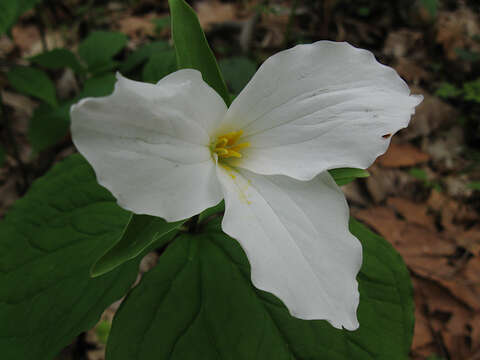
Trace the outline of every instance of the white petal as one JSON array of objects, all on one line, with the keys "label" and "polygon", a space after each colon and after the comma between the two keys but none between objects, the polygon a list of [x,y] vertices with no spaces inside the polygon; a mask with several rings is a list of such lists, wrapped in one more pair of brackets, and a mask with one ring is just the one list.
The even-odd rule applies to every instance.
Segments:
[{"label": "white petal", "polygon": [[250,141],[251,147],[243,150],[243,158],[233,162],[232,166],[239,166],[261,174],[281,174],[304,180],[311,179],[317,174],[328,169],[342,167],[366,168],[387,149],[390,139],[382,136],[392,134],[407,126],[415,106],[421,102],[422,96],[411,96],[408,87],[394,70],[377,62],[371,52],[355,48],[349,44],[326,41],[320,41],[309,45],[300,45],[274,55],[265,61],[252,79],[231,105],[221,126],[222,132],[242,129],[244,133],[242,141]]},{"label": "white petal", "polygon": [[72,128],[72,137],[76,146],[94,168],[99,182],[113,193],[120,206],[139,214],[147,214],[161,217],[170,222],[190,217],[219,202],[223,196],[216,175],[215,164],[209,151],[210,134],[227,111],[222,99],[203,81],[199,72],[192,70],[181,70],[164,78],[156,85],[127,80],[119,75],[113,95],[101,98],[90,98],[82,100],[71,108]]},{"label": "white petal", "polygon": [[268,176],[258,175],[248,171],[223,167],[219,165],[218,170],[219,178],[223,187],[226,204],[226,210],[222,225],[224,231],[239,241],[246,253],[251,265],[252,273],[252,281],[257,288],[273,293],[282,300],[294,316],[304,319],[327,319],[334,327],[355,330],[358,326],[356,314],[359,298],[356,276],[360,268],[362,260],[361,244],[348,230],[349,211],[344,196],[326,171],[310,181],[304,182],[281,176]]}]

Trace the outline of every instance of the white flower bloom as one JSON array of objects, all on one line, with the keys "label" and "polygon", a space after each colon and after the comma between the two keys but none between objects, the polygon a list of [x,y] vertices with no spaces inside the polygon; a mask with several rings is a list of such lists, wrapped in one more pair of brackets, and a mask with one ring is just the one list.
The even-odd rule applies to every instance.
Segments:
[{"label": "white flower bloom", "polygon": [[262,65],[249,83],[228,109],[219,95],[203,81],[199,71],[187,69],[171,73],[155,85],[128,80],[119,75],[113,94],[107,97],[83,99],[71,109],[73,142],[95,169],[100,183],[111,191],[121,206],[135,213],[153,215],[172,221],[188,218],[225,199],[226,208],[222,229],[240,242],[251,264],[252,281],[257,288],[271,292],[280,298],[294,316],[304,319],[327,319],[334,327],[355,330],[358,326],[356,314],[359,298],[356,276],[362,263],[362,250],[359,242],[348,230],[349,211],[344,196],[326,170],[343,167],[366,168],[387,149],[391,135],[407,125],[422,97],[410,95],[409,88],[394,70],[378,63],[371,52],[355,48],[346,43],[322,41],[309,45],[300,45],[272,56]]}]

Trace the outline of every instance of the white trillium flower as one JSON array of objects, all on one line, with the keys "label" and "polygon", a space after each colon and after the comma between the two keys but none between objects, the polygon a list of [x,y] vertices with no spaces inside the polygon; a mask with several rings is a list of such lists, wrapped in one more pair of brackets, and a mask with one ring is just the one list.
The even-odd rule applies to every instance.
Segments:
[{"label": "white trillium flower", "polygon": [[126,79],[119,74],[113,94],[106,97],[85,99],[73,106],[71,112],[73,142],[95,169],[99,183],[111,191],[120,206],[135,213],[161,217],[170,222],[188,218],[225,200],[225,213],[222,224],[223,231],[239,241],[250,262],[252,281],[257,288],[273,293],[283,301],[293,316],[303,319],[326,319],[335,327],[353,330],[359,327],[356,315],[359,299],[356,277],[362,262],[362,245],[348,230],[349,210],[343,193],[326,170],[344,167],[366,168],[387,149],[391,135],[407,125],[422,97],[411,95],[408,87],[394,70],[377,62],[371,52],[343,43],[320,41],[313,44],[301,45],[278,53],[267,59],[228,109],[221,97],[203,81],[200,72],[191,69],[179,70],[165,77],[155,85]]}]

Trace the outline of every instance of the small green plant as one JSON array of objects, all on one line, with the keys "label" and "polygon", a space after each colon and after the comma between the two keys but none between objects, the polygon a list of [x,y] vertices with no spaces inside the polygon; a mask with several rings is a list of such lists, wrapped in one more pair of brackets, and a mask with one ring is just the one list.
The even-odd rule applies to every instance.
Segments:
[{"label": "small green plant", "polygon": [[412,168],[410,169],[409,170],[409,174],[416,179],[421,181],[426,188],[431,188],[439,192],[442,192],[442,188],[440,184],[438,182],[430,180],[425,170],[418,168]]}]

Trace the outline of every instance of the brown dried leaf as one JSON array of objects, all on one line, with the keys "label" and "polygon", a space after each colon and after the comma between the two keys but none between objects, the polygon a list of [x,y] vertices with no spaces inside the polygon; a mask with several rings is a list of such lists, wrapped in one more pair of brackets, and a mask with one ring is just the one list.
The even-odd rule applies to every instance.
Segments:
[{"label": "brown dried leaf", "polygon": [[386,167],[409,167],[423,163],[427,162],[430,158],[430,156],[409,143],[401,144],[392,143],[386,153],[377,159],[377,161],[381,166]]},{"label": "brown dried leaf", "polygon": [[420,348],[432,342],[433,338],[428,324],[428,320],[422,312],[417,307],[415,311],[415,321],[414,334],[412,346],[413,350]]},{"label": "brown dried leaf", "polygon": [[471,9],[465,6],[460,6],[459,9],[453,12],[448,12],[444,11],[439,13],[436,22],[436,29],[437,33],[436,37],[436,41],[442,45],[446,55],[449,60],[456,60],[458,56],[455,50],[459,48],[464,49],[464,48],[469,49],[472,51],[480,51],[480,45],[472,39],[474,35],[478,35],[480,32],[480,19],[478,15],[474,13]]},{"label": "brown dried leaf", "polygon": [[428,212],[428,208],[426,204],[416,203],[405,198],[395,197],[391,197],[386,200],[388,205],[393,208],[405,218],[408,222],[420,225],[426,228],[431,230],[435,230],[435,226],[433,217],[426,212]]},{"label": "brown dried leaf", "polygon": [[399,57],[393,66],[400,76],[405,79],[408,83],[417,85],[423,81],[430,81],[431,77],[431,74],[423,68],[415,61],[413,61],[407,58]]},{"label": "brown dried leaf", "polygon": [[385,44],[383,52],[384,54],[398,58],[404,57],[417,48],[423,46],[423,33],[418,31],[414,31],[409,29],[401,29],[401,30],[389,32]]},{"label": "brown dried leaf", "polygon": [[480,257],[480,224],[478,224],[473,227],[458,234],[455,238],[456,243],[466,249],[470,252]]},{"label": "brown dried leaf", "polygon": [[129,16],[118,21],[119,30],[130,38],[135,40],[144,39],[150,36],[155,35],[155,25],[152,21],[152,16],[141,17],[135,16]]},{"label": "brown dried leaf", "polygon": [[41,41],[40,33],[37,26],[31,25],[24,26],[18,25],[14,25],[11,30],[13,40],[16,45],[21,51],[23,53],[28,53],[34,43]]},{"label": "brown dried leaf", "polygon": [[234,4],[230,3],[222,3],[216,0],[209,1],[201,1],[196,4],[196,10],[199,21],[202,28],[206,31],[210,30],[213,25],[221,23],[233,21],[237,20],[236,12],[236,8]]},{"label": "brown dried leaf", "polygon": [[471,339],[472,341],[472,348],[480,350],[480,312],[477,312],[473,318],[471,323],[472,329]]}]

